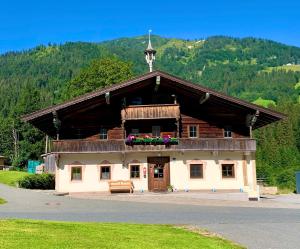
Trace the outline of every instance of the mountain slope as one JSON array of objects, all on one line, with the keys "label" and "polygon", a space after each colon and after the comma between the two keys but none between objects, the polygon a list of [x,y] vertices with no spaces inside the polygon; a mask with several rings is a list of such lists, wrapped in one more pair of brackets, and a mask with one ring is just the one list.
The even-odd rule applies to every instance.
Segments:
[{"label": "mountain slope", "polygon": [[[176,39],[170,39],[154,36],[151,42],[158,51],[155,67],[184,78],[248,100],[253,101],[260,97],[277,102],[278,98],[282,96],[287,96],[296,100],[299,95],[294,86],[300,81],[300,71],[275,70],[269,69],[291,63],[300,63],[300,48],[288,46],[271,41],[251,38],[239,39],[224,37],[211,37],[206,40],[196,40],[192,41]],[[79,73],[80,69],[87,66],[93,59],[115,55],[126,61],[132,62],[135,74],[147,72],[147,66],[144,59],[143,52],[147,44],[147,36],[141,36],[132,38],[126,38],[98,43],[68,43],[60,45],[39,46],[33,49],[18,53],[13,52],[0,56],[0,113],[7,116],[20,95],[23,87],[28,86],[40,89],[42,95],[45,100],[45,105],[50,105],[60,100],[60,93],[64,84]]]}]

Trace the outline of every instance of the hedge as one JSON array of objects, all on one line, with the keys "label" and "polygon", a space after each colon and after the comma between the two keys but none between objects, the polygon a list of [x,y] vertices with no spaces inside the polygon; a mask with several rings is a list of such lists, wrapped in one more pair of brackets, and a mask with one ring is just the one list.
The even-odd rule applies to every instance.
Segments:
[{"label": "hedge", "polygon": [[18,181],[19,187],[23,188],[32,189],[44,189],[42,190],[49,189],[55,189],[55,176],[51,174],[34,174],[23,177],[21,180]]}]

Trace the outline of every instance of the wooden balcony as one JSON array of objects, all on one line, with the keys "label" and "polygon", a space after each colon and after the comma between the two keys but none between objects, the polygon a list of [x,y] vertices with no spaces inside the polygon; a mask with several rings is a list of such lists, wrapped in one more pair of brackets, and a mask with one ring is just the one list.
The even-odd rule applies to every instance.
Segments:
[{"label": "wooden balcony", "polygon": [[64,140],[52,141],[51,152],[66,153],[100,153],[117,152],[121,152],[125,150],[125,144],[124,140],[79,140],[75,139],[77,140]]},{"label": "wooden balcony", "polygon": [[180,115],[180,112],[179,105],[175,104],[166,104],[162,105],[141,105],[129,106],[123,109],[122,108],[121,114],[122,120],[138,120],[157,119],[168,119],[170,118],[179,119]]},{"label": "wooden balcony", "polygon": [[170,151],[231,151],[252,152],[256,151],[256,141],[253,139],[235,139],[213,138],[184,139],[183,139],[179,139],[178,145],[168,145],[170,146],[162,145],[136,145],[130,146],[131,145],[126,145],[124,140],[66,140],[52,141],[51,152],[56,153],[104,153],[125,152]]}]

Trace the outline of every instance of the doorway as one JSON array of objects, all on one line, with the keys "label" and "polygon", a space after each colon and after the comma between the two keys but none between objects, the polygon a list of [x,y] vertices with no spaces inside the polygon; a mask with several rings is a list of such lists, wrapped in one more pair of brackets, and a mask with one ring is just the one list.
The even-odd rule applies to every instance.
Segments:
[{"label": "doorway", "polygon": [[170,158],[168,157],[148,157],[148,187],[149,191],[167,191],[167,188],[170,184]]}]

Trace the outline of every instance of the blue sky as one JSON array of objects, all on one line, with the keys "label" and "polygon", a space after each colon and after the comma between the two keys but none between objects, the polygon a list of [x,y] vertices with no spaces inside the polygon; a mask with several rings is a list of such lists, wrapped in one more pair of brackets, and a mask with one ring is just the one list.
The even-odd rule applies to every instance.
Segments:
[{"label": "blue sky", "polygon": [[175,0],[131,1],[127,0],[119,1],[100,0],[96,1],[89,0],[81,1],[48,0],[30,1],[13,0],[7,1],[2,0],[0,7],[0,53],[15,50],[21,50],[30,48],[40,44],[56,43],[60,44],[69,41],[88,41],[95,42],[122,37],[128,37],[145,34],[150,27],[155,34],[167,37],[187,38],[191,39],[202,38],[213,35],[227,35],[237,37],[253,36],[275,40],[283,43],[300,46],[300,0],[283,1],[255,0],[194,1]]}]

